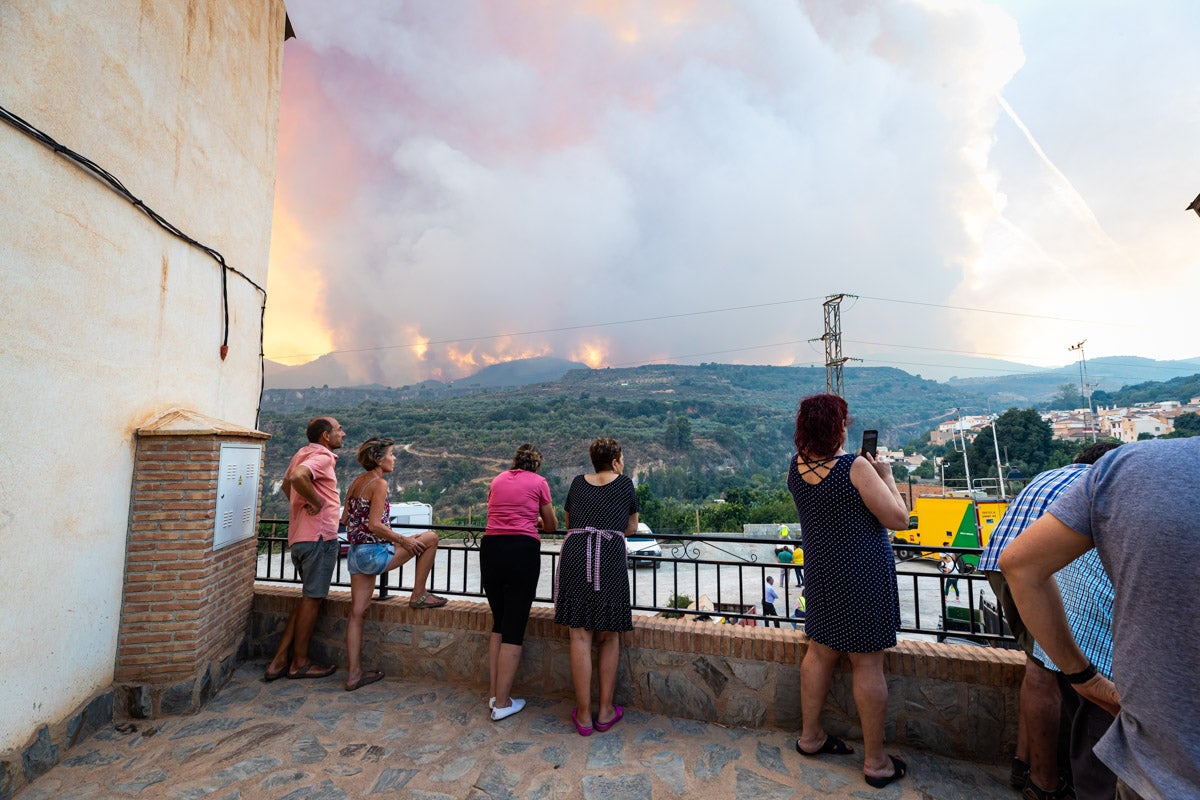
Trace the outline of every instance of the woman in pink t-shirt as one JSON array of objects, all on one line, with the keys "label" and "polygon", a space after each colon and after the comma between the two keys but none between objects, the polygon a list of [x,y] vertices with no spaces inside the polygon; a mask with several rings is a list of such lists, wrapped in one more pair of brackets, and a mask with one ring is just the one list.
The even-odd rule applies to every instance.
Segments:
[{"label": "woman in pink t-shirt", "polygon": [[519,712],[526,702],[509,696],[521,654],[524,634],[540,573],[540,532],[551,533],[557,529],[557,520],[546,480],[537,474],[542,462],[541,453],[531,444],[523,444],[516,452],[512,468],[494,478],[489,492],[487,524],[481,546],[481,579],[493,616],[492,634],[489,644],[490,702],[492,720],[500,720]]}]

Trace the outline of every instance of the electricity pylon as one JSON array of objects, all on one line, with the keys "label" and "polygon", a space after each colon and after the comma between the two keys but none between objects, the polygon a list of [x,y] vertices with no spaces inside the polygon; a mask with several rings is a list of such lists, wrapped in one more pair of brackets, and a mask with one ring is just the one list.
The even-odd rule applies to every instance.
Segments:
[{"label": "electricity pylon", "polygon": [[828,393],[843,396],[844,392],[843,375],[843,366],[847,361],[856,360],[842,356],[841,340],[840,303],[846,297],[856,298],[858,296],[843,294],[829,295],[823,303],[824,317],[824,333],[820,340],[824,342],[825,350],[826,385]]}]

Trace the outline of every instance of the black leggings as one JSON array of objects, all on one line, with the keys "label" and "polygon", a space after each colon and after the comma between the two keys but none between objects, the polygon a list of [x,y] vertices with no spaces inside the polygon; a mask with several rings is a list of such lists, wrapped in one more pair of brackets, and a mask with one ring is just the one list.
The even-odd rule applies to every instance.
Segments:
[{"label": "black leggings", "polygon": [[482,537],[480,556],[482,585],[493,615],[492,633],[500,633],[502,644],[521,645],[534,598],[541,569],[540,556],[540,541],[530,536],[493,534]]}]

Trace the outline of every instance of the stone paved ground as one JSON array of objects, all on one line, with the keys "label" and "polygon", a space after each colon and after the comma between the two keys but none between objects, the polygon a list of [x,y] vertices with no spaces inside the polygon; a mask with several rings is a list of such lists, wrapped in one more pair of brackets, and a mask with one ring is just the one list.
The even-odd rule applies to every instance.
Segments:
[{"label": "stone paved ground", "polygon": [[644,798],[846,798],[984,800],[1015,798],[1003,770],[914,752],[901,753],[909,762],[911,776],[879,791],[864,784],[858,757],[801,758],[793,749],[794,736],[775,730],[736,729],[628,710],[624,720],[607,732],[584,738],[576,735],[570,721],[570,703],[530,698],[526,710],[501,722],[490,722],[482,693],[468,687],[385,680],[352,693],[342,691],[344,673],[323,680],[261,682],[261,665],[246,665],[200,714],[138,723],[135,733],[108,727],[72,749],[66,759],[17,796],[21,800],[87,800],[105,798],[166,798],[170,800],[337,800],[343,798],[411,798],[415,800],[510,798],[569,798],[637,800]]}]

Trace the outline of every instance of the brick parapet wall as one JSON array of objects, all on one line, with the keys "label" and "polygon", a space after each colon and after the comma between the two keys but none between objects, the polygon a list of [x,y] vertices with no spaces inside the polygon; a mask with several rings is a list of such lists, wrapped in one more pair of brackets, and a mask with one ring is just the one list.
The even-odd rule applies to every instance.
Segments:
[{"label": "brick parapet wall", "polygon": [[[793,732],[800,726],[799,666],[809,641],[802,633],[788,628],[747,627],[634,615],[634,630],[623,635],[616,702],[654,712],[742,727],[774,727]],[[1005,763],[1015,747],[1018,690],[1024,671],[1024,657],[1016,651],[903,640],[885,655],[885,668],[890,694],[886,735],[889,742],[977,761]],[[363,657],[366,668],[379,668],[393,676],[478,686],[482,697],[487,691],[487,648],[492,619],[486,604],[455,599],[440,609],[410,610],[404,596],[371,603],[364,629]],[[534,608],[531,615],[514,693],[572,698],[568,629],[554,624],[552,608]],[[296,587],[255,586],[249,650],[251,656],[269,657],[299,593]],[[349,592],[333,591],[324,605],[312,645],[314,657],[345,665],[344,637],[350,604]],[[857,738],[862,736],[853,704],[848,665],[843,663],[836,673],[823,720],[831,733]]]},{"label": "brick parapet wall", "polygon": [[243,642],[253,591],[256,541],[253,537],[213,550],[221,444],[230,443],[261,443],[261,438],[213,433],[139,433],[134,468],[124,590],[114,677],[119,710],[139,718],[197,708],[229,677]]}]

